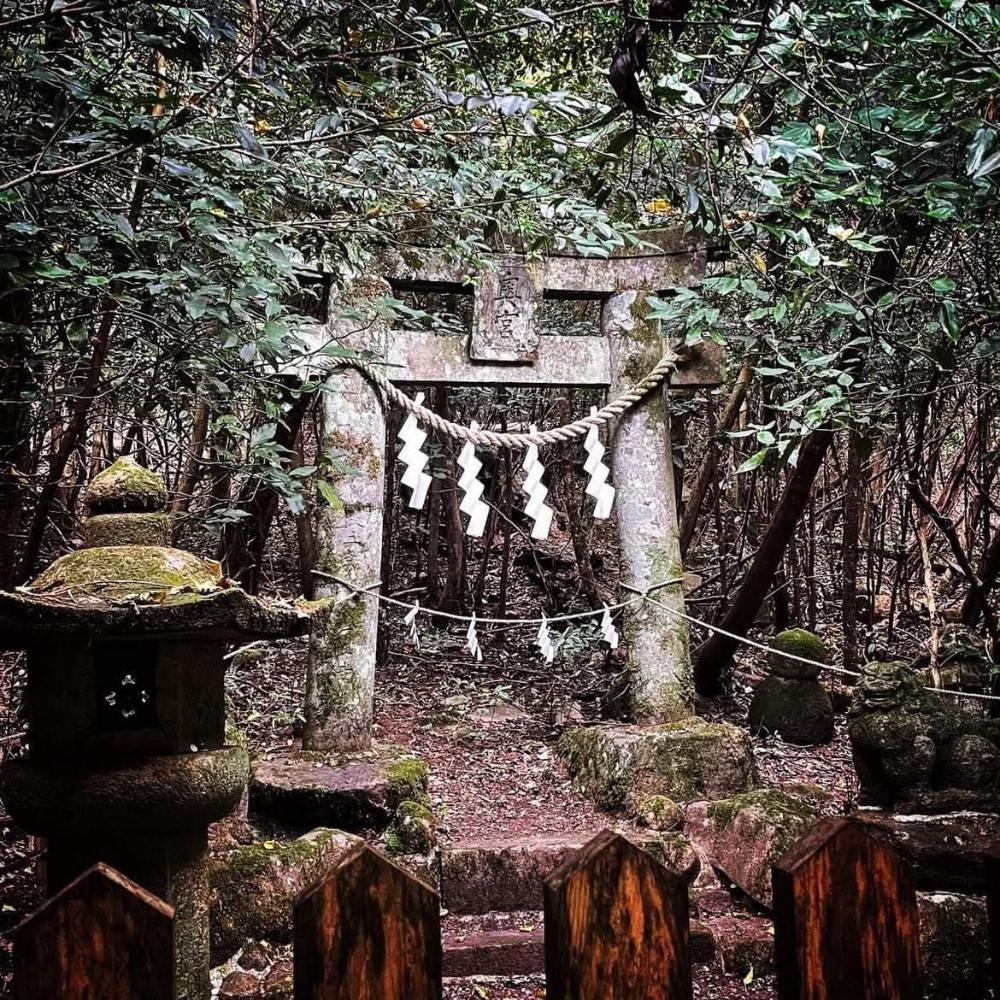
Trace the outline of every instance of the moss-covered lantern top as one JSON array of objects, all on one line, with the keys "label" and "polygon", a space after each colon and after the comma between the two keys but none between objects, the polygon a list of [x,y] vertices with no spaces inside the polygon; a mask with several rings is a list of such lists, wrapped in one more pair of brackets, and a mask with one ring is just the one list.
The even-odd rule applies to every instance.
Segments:
[{"label": "moss-covered lantern top", "polygon": [[13,593],[0,592],[0,644],[15,649],[44,634],[62,633],[111,634],[193,634],[214,639],[277,638],[307,632],[310,617],[292,606],[256,599],[225,579],[218,563],[171,546],[171,522],[165,510],[168,497],[162,478],[128,458],[121,458],[95,477],[83,495],[87,516],[83,524],[84,547],[57,559],[32,582]]}]

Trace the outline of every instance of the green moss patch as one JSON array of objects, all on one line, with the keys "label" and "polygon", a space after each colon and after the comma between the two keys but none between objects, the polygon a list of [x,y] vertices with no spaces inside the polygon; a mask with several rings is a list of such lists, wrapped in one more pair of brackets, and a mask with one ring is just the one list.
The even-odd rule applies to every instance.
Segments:
[{"label": "green moss patch", "polygon": [[58,588],[98,589],[103,596],[125,598],[151,591],[171,590],[204,591],[217,590],[222,577],[219,565],[182,550],[159,546],[118,545],[78,550],[59,558],[30,585],[31,591],[47,591]]},{"label": "green moss patch", "polygon": [[393,796],[399,801],[408,800],[422,800],[426,795],[429,785],[430,772],[427,763],[419,758],[404,758],[396,761],[387,768],[387,775],[390,789]]},{"label": "green moss patch", "polygon": [[825,643],[818,635],[803,629],[790,629],[779,633],[770,641],[771,648],[778,653],[786,653],[824,663],[828,662],[828,650]]},{"label": "green moss patch", "polygon": [[131,457],[123,457],[94,477],[84,493],[84,503],[90,514],[100,514],[126,512],[154,512],[164,510],[168,500],[168,494],[162,478],[155,473],[139,465]]}]

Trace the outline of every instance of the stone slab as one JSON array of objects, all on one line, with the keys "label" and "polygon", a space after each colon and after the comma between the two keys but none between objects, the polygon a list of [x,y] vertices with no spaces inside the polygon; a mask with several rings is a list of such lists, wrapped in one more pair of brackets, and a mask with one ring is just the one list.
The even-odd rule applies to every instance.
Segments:
[{"label": "stone slab", "polygon": [[987,887],[986,858],[1000,854],[1000,817],[982,813],[957,813],[931,816],[917,815],[896,815],[873,809],[861,809],[853,815],[869,832],[897,850],[913,871],[918,889],[931,892],[940,891],[984,895]]},{"label": "stone slab", "polygon": [[[459,914],[481,914],[491,912],[539,910],[543,907],[543,880],[592,839],[595,833],[585,833],[553,837],[537,837],[487,841],[468,841],[443,849],[440,858],[440,889],[443,905],[449,912]],[[629,839],[691,883],[700,869],[699,859],[685,838],[675,833],[641,835],[629,834]]]},{"label": "stone slab", "polygon": [[715,958],[728,973],[743,978],[752,970],[756,978],[774,972],[775,966],[773,924],[769,919],[745,914],[732,914],[706,918],[702,926],[703,932],[712,938]]},{"label": "stone slab", "polygon": [[820,813],[808,803],[775,789],[760,789],[734,797],[714,802],[690,803],[685,812],[685,832],[716,869],[721,871],[756,903],[769,908],[773,901],[771,877],[772,865],[794,846],[819,819]]},{"label": "stone slab", "polygon": [[450,977],[526,975],[542,973],[545,968],[543,926],[540,920],[530,931],[511,930],[477,930],[461,936],[461,940],[457,939],[445,940],[443,948],[443,974]]},{"label": "stone slab", "polygon": [[642,813],[644,800],[653,795],[665,795],[679,803],[727,797],[754,789],[758,782],[751,741],[746,731],[725,723],[710,723],[694,716],[661,726],[607,725],[582,727],[566,731],[557,746],[565,760],[576,785],[602,808]]},{"label": "stone slab", "polygon": [[243,846],[222,857],[212,858],[209,876],[212,897],[210,919],[212,965],[221,964],[251,941],[291,942],[293,905],[297,895],[316,881],[360,842],[358,838],[337,830],[317,829],[291,842],[266,841]]},{"label": "stone slab", "polygon": [[986,1000],[990,993],[988,922],[985,902],[982,898],[945,893],[919,893],[918,898],[925,994],[925,1000],[951,1000],[957,996],[965,1000]]},{"label": "stone slab", "polygon": [[540,338],[535,361],[519,363],[479,362],[469,360],[467,338],[460,336],[446,336],[427,331],[393,330],[388,338],[386,375],[395,383],[403,386],[417,384],[475,385],[498,384],[509,386],[579,386],[606,387],[611,381],[609,345],[604,337],[548,336]]},{"label": "stone slab", "polygon": [[392,818],[392,799],[389,779],[384,768],[375,763],[359,762],[338,767],[293,757],[258,762],[254,765],[250,788],[250,811],[271,817],[295,830],[307,830],[316,827],[330,827],[351,832],[384,828]]}]

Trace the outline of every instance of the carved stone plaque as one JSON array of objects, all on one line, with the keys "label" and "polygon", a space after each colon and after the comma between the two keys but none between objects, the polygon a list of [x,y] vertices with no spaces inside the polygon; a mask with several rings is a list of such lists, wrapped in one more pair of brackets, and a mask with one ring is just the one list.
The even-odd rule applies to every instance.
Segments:
[{"label": "carved stone plaque", "polygon": [[475,298],[470,354],[472,360],[483,361],[533,362],[538,358],[539,339],[534,320],[536,304],[541,292],[536,270],[523,262],[515,259],[503,259],[495,271],[487,271],[481,277]]}]

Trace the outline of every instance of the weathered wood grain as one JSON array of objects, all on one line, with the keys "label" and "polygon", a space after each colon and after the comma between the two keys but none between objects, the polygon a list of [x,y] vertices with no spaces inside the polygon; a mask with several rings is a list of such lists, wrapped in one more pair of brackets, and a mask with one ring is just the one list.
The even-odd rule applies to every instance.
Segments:
[{"label": "weathered wood grain", "polygon": [[441,1000],[441,968],[440,901],[435,891],[362,843],[343,857],[321,881],[298,897],[294,912],[294,962],[295,1000]]},{"label": "weathered wood grain", "polygon": [[691,1000],[692,990],[689,943],[688,894],[686,884],[643,851],[611,831],[602,832],[545,881],[544,890],[547,1000]]},{"label": "weathered wood grain", "polygon": [[919,928],[915,889],[909,872],[893,850],[875,841],[856,824],[843,818],[825,819],[773,867],[775,938],[779,1000],[921,1000],[923,994],[919,944]]},{"label": "weathered wood grain", "polygon": [[13,1000],[174,1000],[174,928],[172,908],[111,868],[100,863],[85,872],[50,899],[14,932]]},{"label": "weathered wood grain", "polygon": [[1000,998],[1000,842],[998,842],[986,859],[986,888],[990,944],[990,961],[993,980],[994,995]]}]

